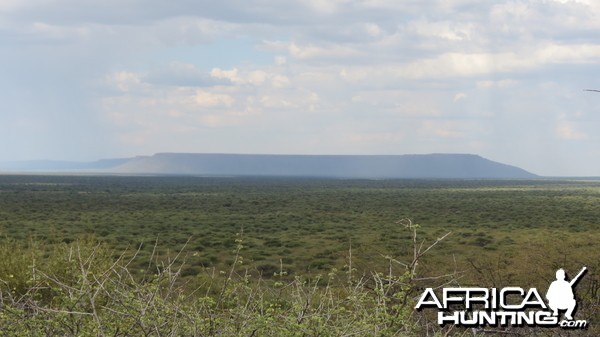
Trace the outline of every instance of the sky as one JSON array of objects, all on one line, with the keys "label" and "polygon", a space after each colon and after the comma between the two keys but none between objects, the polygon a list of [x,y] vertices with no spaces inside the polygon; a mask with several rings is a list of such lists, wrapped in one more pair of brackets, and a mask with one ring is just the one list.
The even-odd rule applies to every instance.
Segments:
[{"label": "sky", "polygon": [[469,153],[520,167],[537,174],[555,176],[600,176],[600,93],[583,91],[600,87],[600,0],[512,0],[508,1],[454,0],[213,0],[1,0],[0,5],[0,143],[0,161],[48,159],[82,161],[172,152],[279,154],[390,154]]}]

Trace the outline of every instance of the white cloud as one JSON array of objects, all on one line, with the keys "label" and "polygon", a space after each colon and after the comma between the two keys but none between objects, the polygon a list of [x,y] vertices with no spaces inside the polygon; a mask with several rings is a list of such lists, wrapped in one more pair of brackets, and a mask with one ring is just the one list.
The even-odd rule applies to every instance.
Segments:
[{"label": "white cloud", "polygon": [[317,46],[312,44],[308,44],[302,45],[293,42],[288,45],[288,50],[291,56],[298,59],[335,58],[346,57],[350,57],[359,54],[357,50],[351,47],[337,44],[334,44],[326,46]]},{"label": "white cloud", "polygon": [[277,108],[281,109],[282,108],[286,109],[294,107],[294,104],[287,100],[277,97],[266,95],[265,95],[260,98],[260,103],[261,103],[263,107],[270,108]]},{"label": "white cloud", "polygon": [[468,41],[472,39],[472,35],[474,35],[474,24],[470,23],[457,23],[449,21],[433,22],[422,20],[420,21],[415,21],[410,23],[408,27],[417,34],[426,37],[431,37],[443,39],[455,42],[460,41]]},{"label": "white cloud", "polygon": [[336,12],[340,3],[345,2],[341,0],[330,0],[326,1],[318,0],[305,0],[305,4],[310,8],[314,10],[319,13],[326,14],[332,14]]},{"label": "white cloud", "polygon": [[454,97],[453,101],[456,103],[457,102],[465,99],[469,96],[465,93],[464,93],[460,92],[462,93],[457,93]]},{"label": "white cloud", "polygon": [[290,86],[291,82],[287,76],[283,75],[273,75],[271,81],[272,81],[272,85],[276,88],[282,88]]},{"label": "white cloud", "polygon": [[511,87],[516,85],[518,82],[514,80],[510,79],[503,79],[501,80],[490,80],[478,81],[477,83],[477,87],[482,88],[499,88],[503,89]]},{"label": "white cloud", "polygon": [[366,23],[365,25],[365,29],[370,36],[374,37],[378,37],[382,35],[383,34],[383,30],[375,23]]},{"label": "white cloud", "polygon": [[110,85],[114,87],[123,92],[127,92],[134,88],[139,86],[142,82],[142,75],[138,73],[131,72],[125,71],[120,71],[118,72],[112,73],[107,76],[106,82]]},{"label": "white cloud", "polygon": [[231,96],[226,94],[217,94],[201,90],[198,90],[195,95],[194,98],[196,105],[200,107],[215,107],[222,106],[231,107],[235,103],[235,99]]},{"label": "white cloud", "polygon": [[215,78],[222,79],[226,79],[237,85],[246,85],[261,86],[269,84],[277,88],[287,87],[290,83],[289,78],[285,75],[271,69],[263,70],[258,69],[241,72],[236,68],[229,70],[224,70],[217,68],[211,69],[210,75]]},{"label": "white cloud", "polygon": [[211,76],[216,78],[223,79],[227,79],[234,83],[238,83],[242,80],[238,76],[238,69],[235,68],[230,70],[222,70],[218,68],[213,68],[210,73]]},{"label": "white cloud", "polygon": [[[392,0],[278,1],[266,0],[257,5],[240,6],[234,1],[146,3],[141,1],[91,0],[84,5],[74,0],[2,1],[0,5],[0,64],[4,64],[0,81],[0,100],[15,114],[42,117],[48,105],[57,102],[52,111],[76,110],[88,127],[102,119],[104,128],[95,130],[132,145],[128,154],[186,150],[254,152],[284,152],[373,153],[378,151],[403,153],[477,150],[503,153],[511,165],[531,161],[531,156],[511,154],[511,150],[544,148],[562,141],[568,156],[586,156],[589,151],[571,144],[592,143],[600,118],[600,107],[595,96],[581,94],[583,88],[596,88],[600,49],[597,33],[600,28],[600,2],[589,0],[505,0],[486,2],[474,0],[396,1]],[[579,112],[555,119],[561,111]],[[74,98],[81,100],[81,104],[72,109]]]},{"label": "white cloud", "polygon": [[583,132],[578,130],[576,126],[573,123],[565,121],[559,121],[556,126],[556,134],[560,139],[567,140],[584,140],[589,138],[587,134]]}]

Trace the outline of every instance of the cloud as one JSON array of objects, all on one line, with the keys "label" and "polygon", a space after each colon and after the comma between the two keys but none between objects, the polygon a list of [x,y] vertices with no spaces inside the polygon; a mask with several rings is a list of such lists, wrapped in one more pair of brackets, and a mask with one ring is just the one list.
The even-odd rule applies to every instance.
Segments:
[{"label": "cloud", "polygon": [[114,87],[120,91],[127,92],[134,88],[138,86],[142,83],[142,75],[137,73],[124,71],[120,71],[107,75],[107,84]]},{"label": "cloud", "polygon": [[218,79],[225,79],[236,85],[245,85],[260,86],[269,85],[276,88],[282,88],[290,85],[290,79],[284,74],[271,69],[259,70],[250,70],[241,72],[236,68],[228,70],[223,70],[219,68],[213,68],[210,73],[211,77]]},{"label": "cloud", "polygon": [[463,100],[467,98],[468,96],[467,94],[460,92],[462,93],[458,93],[455,95],[453,100],[455,103],[461,100]]},{"label": "cloud", "polygon": [[194,98],[196,105],[200,107],[214,107],[223,106],[230,107],[234,104],[235,100],[232,96],[225,94],[216,94],[200,90],[198,90],[195,95]]},{"label": "cloud", "polygon": [[422,20],[420,21],[416,21],[409,23],[408,30],[425,38],[431,38],[451,41],[455,43],[462,41],[471,41],[472,37],[475,33],[474,29],[475,25],[472,23],[463,23],[447,21],[433,21]]},{"label": "cloud", "polygon": [[477,87],[480,88],[500,88],[502,89],[511,87],[517,84],[518,82],[514,80],[510,79],[503,79],[501,80],[488,80],[478,81],[477,83]]},{"label": "cloud", "polygon": [[423,137],[428,138],[436,137],[441,138],[464,138],[467,133],[467,129],[472,129],[463,123],[452,121],[424,120],[421,124],[421,126],[417,132]]},{"label": "cloud", "polygon": [[[76,129],[104,142],[103,155],[131,155],[164,151],[347,153],[398,153],[483,151],[479,154],[542,172],[552,165],[537,162],[529,155],[515,153],[514,148],[539,153],[539,149],[557,144],[568,149],[560,153],[566,158],[592,156],[581,144],[595,142],[600,110],[596,96],[584,94],[581,89],[598,87],[600,7],[599,1],[529,0],[483,2],[474,0],[428,1],[402,1],[384,0],[286,1],[262,0],[257,2],[177,0],[166,2],[91,0],[84,4],[74,0],[9,0],[0,2],[0,102],[10,115],[0,116],[0,141],[13,144],[32,144],[13,132],[9,139],[6,130],[18,116],[39,122],[44,128],[16,126],[25,135],[54,140],[46,147],[23,146],[21,150],[39,158],[68,149],[73,137],[51,137]],[[84,148],[65,151],[65,156],[75,159],[94,154]],[[72,120],[68,128],[53,120]],[[552,150],[539,162],[552,161]],[[0,151],[0,159],[10,153]]]},{"label": "cloud", "polygon": [[560,139],[567,140],[583,140],[588,139],[588,135],[583,132],[579,131],[574,124],[566,121],[562,121],[557,123],[556,130],[556,134]]},{"label": "cloud", "polygon": [[227,79],[213,77],[209,72],[201,70],[193,64],[181,62],[173,62],[153,69],[144,75],[144,81],[155,85],[172,86],[195,87],[208,87],[221,85],[225,85],[229,83]]}]

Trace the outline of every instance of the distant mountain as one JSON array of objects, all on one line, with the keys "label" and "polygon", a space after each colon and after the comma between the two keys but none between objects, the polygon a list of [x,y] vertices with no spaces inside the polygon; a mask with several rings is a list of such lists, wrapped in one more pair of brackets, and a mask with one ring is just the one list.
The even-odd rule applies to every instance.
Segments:
[{"label": "distant mountain", "polygon": [[99,172],[113,169],[113,168],[123,164],[132,159],[133,158],[123,158],[119,159],[106,159],[90,162],[57,161],[51,160],[40,160],[22,161],[4,162],[0,163],[0,172],[67,172],[90,171]]},{"label": "distant mountain", "polygon": [[519,179],[536,177],[537,176],[519,168],[488,160],[477,155],[463,154],[392,155],[254,155],[232,154],[202,154],[160,153],[146,157],[137,157],[115,167],[112,171],[122,173],[186,174],[240,176],[246,175],[255,176],[294,176],[317,177],[366,178],[450,178],[465,179],[488,178],[514,178]]},{"label": "distant mountain", "polygon": [[388,155],[264,155],[159,153],[152,156],[141,156],[133,158],[109,159],[90,162],[34,161],[0,163],[0,171],[53,172],[85,172],[123,174],[180,174],[218,176],[282,176],[315,177],[364,178],[437,178],[460,179],[522,179],[538,177],[522,169],[483,158],[477,155],[465,154]]}]

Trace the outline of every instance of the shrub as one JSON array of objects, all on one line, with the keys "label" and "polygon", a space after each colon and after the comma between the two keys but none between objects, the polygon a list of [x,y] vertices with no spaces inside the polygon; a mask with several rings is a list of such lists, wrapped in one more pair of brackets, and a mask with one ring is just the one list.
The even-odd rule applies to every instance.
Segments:
[{"label": "shrub", "polygon": [[[175,256],[160,258],[154,255],[147,269],[138,274],[131,271],[137,253],[126,252],[115,258],[108,247],[89,238],[81,238],[69,244],[62,243],[54,247],[49,254],[44,255],[45,248],[33,241],[24,246],[10,240],[0,246],[0,324],[5,335],[22,336],[263,336],[400,336],[418,334],[423,327],[422,321],[413,310],[415,292],[417,288],[416,268],[418,259],[432,247],[421,250],[422,245],[416,249],[414,259],[406,264],[388,256],[389,266],[385,273],[376,271],[358,276],[352,266],[351,248],[349,252],[348,264],[343,271],[333,268],[321,271],[327,275],[297,276],[290,280],[280,260],[280,266],[265,264],[261,266],[263,272],[273,274],[270,278],[252,276],[244,265],[242,255],[242,239],[239,235],[235,241],[236,248],[229,270],[219,271],[215,269],[194,267],[192,279],[182,279],[183,249]],[[407,227],[416,234],[416,226],[409,222]]]}]

